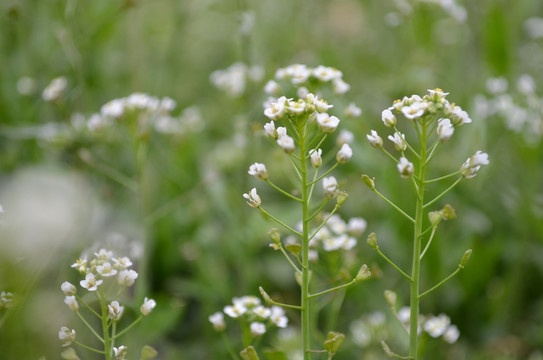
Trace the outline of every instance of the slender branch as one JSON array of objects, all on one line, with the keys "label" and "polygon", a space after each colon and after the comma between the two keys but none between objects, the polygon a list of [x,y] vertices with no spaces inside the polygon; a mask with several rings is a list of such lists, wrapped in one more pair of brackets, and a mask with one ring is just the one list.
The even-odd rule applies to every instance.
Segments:
[{"label": "slender branch", "polygon": [[270,299],[266,302],[272,305],[276,305],[282,307],[289,308],[297,310],[301,310],[304,308],[301,306],[288,304],[282,303],[277,302],[272,299]]},{"label": "slender branch", "polygon": [[424,205],[423,208],[425,208],[431,205],[437,201],[441,198],[448,192],[454,188],[463,178],[463,176],[461,176],[450,186],[440,194],[437,196],[435,198]]},{"label": "slender branch", "polygon": [[320,207],[315,211],[313,215],[310,216],[307,220],[309,221],[316,217],[326,205],[329,201],[331,199],[326,198],[322,203]]},{"label": "slender branch", "polygon": [[390,158],[396,163],[400,162],[399,161],[396,157],[391,154],[383,147],[379,148]]},{"label": "slender branch", "polygon": [[336,204],[336,205],[332,211],[328,216],[319,226],[313,234],[308,238],[308,242],[312,240],[320,230],[327,222],[334,213],[339,209],[339,205]]},{"label": "slender branch", "polygon": [[282,244],[279,244],[279,248],[280,250],[287,260],[295,270],[296,272],[300,274],[302,273],[300,269],[296,266],[290,257],[286,252]]},{"label": "slender branch", "polygon": [[113,167],[106,164],[98,161],[94,158],[90,152],[84,152],[86,153],[79,154],[79,158],[85,162],[88,165],[102,174],[107,176],[121,185],[134,192],[138,194],[138,187],[137,182],[130,178]]},{"label": "slender branch", "polygon": [[302,177],[300,170],[298,166],[293,159],[293,158],[294,157],[290,156],[291,155],[293,154],[289,154],[289,155],[289,158],[297,174],[299,179],[303,178]]},{"label": "slender branch", "polygon": [[309,298],[317,297],[325,294],[331,292],[344,288],[354,285],[356,283],[356,279],[353,279],[353,280],[347,283],[340,285],[318,293],[312,294],[309,295]]},{"label": "slender branch", "polygon": [[[311,201],[314,188],[315,183],[312,184],[309,190],[308,197],[308,203],[309,205]],[[319,170],[319,168],[316,168],[315,171],[313,178],[313,182],[317,178]]]},{"label": "slender branch", "polygon": [[457,171],[441,177],[425,181],[425,184],[431,183],[443,180],[451,177],[461,173],[461,172],[465,170],[460,169],[460,170]]},{"label": "slender branch", "polygon": [[391,260],[383,253],[381,251],[379,248],[380,247],[375,247],[375,249],[380,256],[382,257],[392,266],[401,274],[411,282],[413,281],[412,277],[410,276],[402,270]]},{"label": "slender branch", "polygon": [[115,335],[112,339],[118,339],[119,337],[123,335],[127,332],[143,319],[143,315],[140,315],[139,317],[128,326],[124,329]]},{"label": "slender branch", "polygon": [[427,295],[435,290],[444,284],[457,274],[459,272],[463,269],[463,266],[459,265],[458,265],[457,269],[447,277],[437,284],[428,290],[424,292],[418,296],[419,299]]},{"label": "slender branch", "polygon": [[437,226],[433,226],[433,228],[429,239],[425,247],[420,256],[421,261],[422,260],[432,241],[436,231],[437,230]]},{"label": "slender branch", "polygon": [[322,144],[327,137],[328,135],[328,133],[325,133],[321,140],[319,142],[315,147],[312,147],[313,142],[317,139],[318,139],[317,135],[307,146],[308,150],[310,148],[318,149]]},{"label": "slender branch", "polygon": [[310,186],[316,183],[322,179],[327,175],[333,171],[339,164],[339,162],[336,162],[331,168],[314,180],[306,185],[306,186]]},{"label": "slender branch", "polygon": [[99,318],[101,319],[101,315],[100,315],[94,310],[80,297],[76,294],[76,299],[79,301],[89,310],[95,315]]},{"label": "slender branch", "polygon": [[75,340],[72,341],[72,342],[77,345],[87,350],[97,353],[101,354],[105,354],[105,351],[99,350],[85,345]]},{"label": "slender branch", "polygon": [[76,314],[89,329],[103,344],[104,342],[104,340],[93,328],[84,318],[80,313],[80,312],[76,310]]},{"label": "slender branch", "polygon": [[294,196],[272,183],[269,179],[265,179],[266,182],[275,189],[286,196],[296,201],[301,202],[302,202],[302,200]]},{"label": "slender branch", "polygon": [[434,144],[433,144],[429,155],[425,163],[425,165],[429,164],[432,159],[437,155],[442,144],[442,142],[437,139]]},{"label": "slender branch", "polygon": [[414,223],[416,221],[404,211],[387,198],[383,195],[374,187],[370,188],[379,196],[388,203],[399,212],[412,222]]},{"label": "slender branch", "polygon": [[273,220],[280,225],[284,227],[288,230],[299,236],[302,236],[302,234],[284,223],[275,217],[265,210],[260,206],[258,206],[258,209],[268,216]]},{"label": "slender branch", "polygon": [[234,352],[229,340],[228,339],[224,331],[221,331],[221,336],[229,354],[232,359],[233,360],[239,360],[239,356]]}]

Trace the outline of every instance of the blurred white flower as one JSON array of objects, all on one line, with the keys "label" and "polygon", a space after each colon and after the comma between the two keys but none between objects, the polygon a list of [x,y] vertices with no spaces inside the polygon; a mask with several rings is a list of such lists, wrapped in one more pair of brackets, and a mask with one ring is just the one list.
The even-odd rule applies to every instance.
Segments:
[{"label": "blurred white flower", "polygon": [[58,334],[59,335],[59,339],[63,342],[62,346],[66,347],[70,345],[76,338],[76,331],[65,326],[62,326]]},{"label": "blurred white flower", "polygon": [[356,104],[351,102],[346,108],[344,111],[344,115],[347,117],[358,117],[362,115],[362,109],[357,106]]},{"label": "blurred white flower", "polygon": [[113,258],[114,266],[119,269],[126,269],[133,265],[131,260],[127,257],[122,257],[118,258]]},{"label": "blurred white flower", "polygon": [[61,289],[64,293],[65,295],[70,296],[75,295],[76,293],[76,287],[72,284],[66,281],[61,284]]},{"label": "blurred white flower", "polygon": [[79,309],[79,306],[75,296],[71,295],[73,296],[66,296],[64,300],[64,303],[73,311],[75,311]]},{"label": "blurred white flower", "polygon": [[217,312],[209,316],[209,320],[212,324],[215,330],[217,331],[221,331],[225,330],[226,326],[224,319],[224,314],[221,312]]},{"label": "blurred white flower", "polygon": [[273,305],[271,308],[270,320],[277,326],[281,328],[285,328],[287,326],[288,322],[288,318],[286,317],[284,309],[278,306]]},{"label": "blurred white flower", "polygon": [[438,120],[437,132],[439,140],[443,142],[448,141],[453,134],[454,132],[454,128],[448,118],[443,118]]},{"label": "blurred white flower", "polygon": [[367,224],[366,220],[360,217],[354,217],[349,219],[347,226],[347,230],[351,235],[355,236],[359,236],[366,230]]},{"label": "blurred white flower", "polygon": [[152,299],[147,299],[149,298],[145,297],[144,301],[140,308],[142,315],[146,316],[150,314],[155,307],[156,305],[156,301]]},{"label": "blurred white flower", "polygon": [[280,136],[277,140],[277,144],[287,153],[292,153],[295,149],[295,143],[293,138],[287,135],[283,135],[285,136]]},{"label": "blurred white flower", "polygon": [[253,176],[261,180],[265,180],[268,178],[269,174],[267,170],[265,165],[261,163],[255,163],[251,165],[249,169],[248,174]]},{"label": "blurred white flower", "polygon": [[268,308],[261,305],[258,305],[251,309],[252,312],[258,316],[264,319],[268,318],[271,314],[271,309]]},{"label": "blurred white flower", "polygon": [[118,284],[119,284],[123,286],[129,287],[133,285],[139,274],[135,271],[130,269],[131,270],[123,270],[119,272],[118,279]]},{"label": "blurred white flower", "polygon": [[261,204],[261,199],[257,193],[256,188],[254,188],[247,194],[243,194],[243,197],[247,200],[247,204],[252,207],[256,208],[260,206]]},{"label": "blurred white flower", "polygon": [[341,71],[331,67],[327,67],[322,65],[320,65],[313,69],[313,76],[320,80],[325,82],[330,81],[335,79],[339,79],[343,76],[342,75]]},{"label": "blurred white flower", "polygon": [[343,144],[336,156],[337,161],[340,163],[347,163],[352,158],[353,152],[351,148],[348,144]]},{"label": "blurred white flower", "polygon": [[36,81],[32,78],[25,76],[20,78],[17,82],[16,87],[19,94],[26,96],[32,95],[36,90],[37,86]]},{"label": "blurred white flower", "polygon": [[252,322],[250,325],[250,327],[251,333],[253,337],[258,337],[262,335],[266,332],[266,327],[264,323],[258,322]]},{"label": "blurred white flower", "polygon": [[311,160],[312,166],[316,168],[320,167],[322,164],[322,149],[318,148],[320,149],[311,149],[309,152],[309,153]]},{"label": "blurred white flower", "polygon": [[503,77],[499,77],[495,78],[489,78],[486,83],[487,90],[491,93],[493,94],[504,93],[506,92],[508,88],[508,84],[507,80]]},{"label": "blurred white flower", "polygon": [[117,272],[109,262],[106,262],[101,265],[99,265],[96,267],[96,271],[103,277],[109,277],[114,276],[118,273]]},{"label": "blurred white flower", "polygon": [[237,304],[225,306],[223,310],[225,314],[233,318],[237,318],[241,316],[247,312],[247,307],[240,303],[237,303]]},{"label": "blurred white flower", "polygon": [[121,306],[118,301],[112,301],[108,306],[108,316],[114,321],[118,321],[122,315],[124,311],[124,306]]},{"label": "blurred white flower", "polygon": [[333,85],[334,93],[338,95],[341,95],[349,91],[350,89],[350,85],[341,79],[336,79],[333,81]]},{"label": "blurred white flower", "polygon": [[452,325],[448,327],[443,335],[443,339],[448,343],[452,344],[456,342],[458,339],[460,335],[460,333],[456,325]]},{"label": "blurred white flower", "polygon": [[344,130],[341,130],[336,139],[336,143],[338,146],[342,146],[344,144],[351,144],[354,140],[354,134],[351,132],[347,130],[343,129]]},{"label": "blurred white flower", "polygon": [[42,97],[44,101],[54,101],[59,99],[62,97],[63,93],[67,86],[67,79],[64,77],[57,77],[51,81],[49,85],[44,89],[42,93]]},{"label": "blurred white flower", "polygon": [[276,128],[275,130],[275,125],[273,120],[263,126],[267,136],[273,139],[277,139],[278,135]]},{"label": "blurred white flower", "polygon": [[277,95],[281,92],[281,88],[279,84],[275,81],[273,80],[269,80],[266,84],[264,88],[264,90],[267,94],[272,95]]},{"label": "blurred white flower", "polygon": [[436,338],[444,334],[450,324],[450,318],[444,314],[440,314],[439,316],[435,317],[433,316],[429,318],[424,322],[423,329],[432,337]]},{"label": "blurred white flower", "polygon": [[405,157],[401,157],[397,166],[399,172],[401,177],[404,178],[408,178],[414,175],[414,167],[413,163],[409,162]]},{"label": "blurred white flower", "polygon": [[518,78],[517,83],[517,87],[518,91],[525,95],[530,95],[535,93],[536,85],[534,80],[533,77],[527,74],[523,74]]},{"label": "blurred white flower", "polygon": [[336,130],[338,126],[340,121],[337,117],[333,116],[330,116],[326,113],[319,113],[316,115],[316,119],[319,129],[322,131],[326,133],[331,133]]},{"label": "blurred white flower", "polygon": [[535,39],[543,38],[543,18],[539,17],[532,17],[524,21],[523,25],[526,32],[530,38]]},{"label": "blurred white flower", "polygon": [[324,177],[322,180],[323,187],[325,195],[328,198],[333,198],[337,196],[338,189],[338,185],[337,181],[334,176],[330,176],[328,177]]}]

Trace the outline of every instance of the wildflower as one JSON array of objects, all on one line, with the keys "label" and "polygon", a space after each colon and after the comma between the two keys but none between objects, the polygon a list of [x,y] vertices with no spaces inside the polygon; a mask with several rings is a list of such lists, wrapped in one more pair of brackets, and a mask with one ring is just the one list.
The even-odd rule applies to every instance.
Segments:
[{"label": "wildflower", "polygon": [[278,306],[275,305],[271,307],[271,309],[270,320],[277,326],[281,328],[285,328],[287,326],[288,322],[288,318],[286,317],[284,309]]},{"label": "wildflower", "polygon": [[390,109],[384,109],[382,113],[382,120],[386,127],[393,127],[397,122],[396,117],[392,113]]},{"label": "wildflower", "polygon": [[268,308],[261,305],[254,307],[252,310],[253,313],[260,317],[264,319],[268,318],[271,314],[271,310]]},{"label": "wildflower", "polygon": [[342,129],[344,130],[341,130],[337,138],[336,139],[336,143],[338,146],[342,146],[344,144],[351,144],[354,140],[354,136],[352,132]]},{"label": "wildflower", "polygon": [[353,154],[353,152],[351,148],[348,144],[343,144],[336,156],[337,161],[340,163],[347,163],[351,158]]},{"label": "wildflower", "polygon": [[305,98],[310,94],[309,91],[306,87],[302,86],[297,89],[296,94],[298,98]]},{"label": "wildflower", "polygon": [[503,77],[499,77],[495,78],[489,78],[486,83],[487,90],[491,93],[494,94],[504,93],[506,92],[508,87],[508,83],[506,79]]},{"label": "wildflower", "polygon": [[113,347],[115,358],[115,360],[125,360],[127,353],[127,347],[123,345],[118,347]]},{"label": "wildflower", "polygon": [[36,88],[36,81],[32,78],[25,76],[20,78],[17,82],[16,87],[19,94],[29,96],[27,95],[31,95],[35,92]]},{"label": "wildflower", "polygon": [[394,136],[390,135],[388,137],[389,140],[393,142],[396,150],[399,151],[404,151],[407,147],[407,145],[405,141],[405,134],[400,133],[395,131]]},{"label": "wildflower", "polygon": [[107,119],[99,114],[93,114],[88,120],[87,122],[87,126],[90,131],[98,131],[104,129],[109,123]]},{"label": "wildflower", "polygon": [[285,110],[285,103],[283,102],[277,101],[272,103],[269,107],[264,110],[264,115],[270,119],[273,120],[277,120],[283,117]]},{"label": "wildflower", "polygon": [[452,325],[448,327],[443,335],[443,339],[448,343],[451,344],[455,343],[458,339],[460,335],[460,333],[458,329],[455,325]]},{"label": "wildflower", "polygon": [[246,313],[247,312],[247,308],[244,304],[240,303],[236,303],[233,305],[234,306],[230,305],[225,306],[223,310],[225,314],[233,318],[237,318]]},{"label": "wildflower", "polygon": [[250,325],[250,327],[251,333],[253,337],[258,337],[262,335],[266,332],[266,327],[264,323],[258,322],[252,322]]},{"label": "wildflower", "polygon": [[367,134],[366,136],[369,141],[371,146],[375,148],[381,148],[383,144],[383,140],[382,139],[375,130],[371,130],[371,134]]},{"label": "wildflower", "polygon": [[267,136],[273,139],[277,139],[278,135],[276,128],[275,130],[275,125],[273,120],[263,126]]},{"label": "wildflower", "polygon": [[326,177],[322,179],[324,192],[326,197],[331,199],[337,196],[338,188],[338,184],[336,179],[332,176],[328,177]]},{"label": "wildflower", "polygon": [[321,166],[322,164],[322,156],[321,158],[322,153],[322,149],[318,148],[320,149],[311,149],[309,152],[309,153],[313,167],[317,168]]},{"label": "wildflower", "polygon": [[432,101],[439,103],[441,103],[445,102],[445,97],[450,94],[448,93],[444,93],[442,89],[437,88],[433,90],[428,89],[429,95]]},{"label": "wildflower", "polygon": [[231,301],[235,304],[240,304],[248,308],[252,308],[252,307],[260,305],[261,301],[260,298],[256,297],[257,296],[247,295],[249,296],[244,296],[240,298],[234,297]]},{"label": "wildflower", "polygon": [[404,116],[409,119],[412,120],[416,119],[420,117],[424,114],[425,110],[424,106],[419,102],[415,102],[408,106],[403,106],[401,110]]},{"label": "wildflower", "polygon": [[347,224],[341,218],[338,214],[333,214],[328,220],[326,225],[332,232],[338,235],[341,234],[345,233],[347,229]]},{"label": "wildflower", "polygon": [[94,254],[99,261],[108,261],[113,256],[113,252],[102,248],[103,249],[100,249],[98,253],[94,253]]},{"label": "wildflower", "polygon": [[326,82],[336,79],[340,79],[342,76],[342,72],[334,68],[328,67],[322,66],[324,65],[320,65],[315,68],[314,68],[312,72],[313,76],[321,81]]},{"label": "wildflower", "polygon": [[221,312],[217,312],[209,316],[209,320],[212,324],[215,330],[217,331],[221,331],[225,330],[226,326],[224,319],[224,314]]},{"label": "wildflower", "polygon": [[317,123],[319,127],[320,130],[326,133],[331,133],[336,130],[338,126],[340,121],[337,117],[333,116],[330,116],[326,113],[318,113],[316,116]]},{"label": "wildflower", "polygon": [[247,203],[250,206],[254,208],[256,208],[260,206],[261,204],[261,199],[257,193],[256,188],[254,188],[247,194],[243,194],[243,197],[248,200]]},{"label": "wildflower", "polygon": [[321,113],[326,112],[331,108],[333,107],[333,105],[329,105],[324,99],[320,99],[316,98],[315,99],[313,102],[314,105],[317,112]]},{"label": "wildflower", "polygon": [[145,297],[144,301],[140,308],[141,313],[145,316],[149,315],[156,305],[156,301],[152,299],[147,299],[149,298]]},{"label": "wildflower", "polygon": [[279,84],[275,81],[273,80],[269,80],[266,84],[264,88],[264,91],[268,94],[272,95],[276,95],[280,93],[281,92],[281,88]]},{"label": "wildflower", "polygon": [[121,306],[118,301],[112,301],[110,305],[108,305],[108,315],[112,320],[117,321],[119,320],[122,315],[124,310],[124,306]]},{"label": "wildflower", "polygon": [[88,273],[85,278],[85,280],[80,280],[80,285],[85,288],[89,291],[93,291],[97,290],[97,287],[103,283],[103,280],[96,280],[95,275],[92,273]]},{"label": "wildflower", "polygon": [[[451,120],[454,125],[459,126],[467,123],[471,123],[472,121],[466,111],[462,110],[461,107],[457,106],[458,105],[454,105],[450,107],[448,116],[450,116]],[[446,113],[447,115],[447,110]]]},{"label": "wildflower", "polygon": [[450,139],[454,132],[454,128],[448,118],[443,118],[438,120],[437,133],[440,141],[444,142]]},{"label": "wildflower", "polygon": [[64,300],[65,304],[67,304],[70,309],[70,310],[75,311],[79,309],[79,306],[75,296],[71,295],[73,296],[66,296]]},{"label": "wildflower", "polygon": [[267,179],[269,175],[265,165],[261,163],[255,163],[250,166],[248,173],[258,179],[263,180]]},{"label": "wildflower", "polygon": [[422,328],[432,337],[436,338],[444,334],[450,324],[450,318],[444,314],[441,314],[437,317],[432,317],[426,320]]},{"label": "wildflower", "polygon": [[168,97],[165,97],[160,100],[159,109],[161,112],[168,113],[174,110],[177,105],[176,101]]},{"label": "wildflower", "polygon": [[353,103],[350,103],[346,108],[344,111],[344,115],[347,117],[357,117],[361,115],[362,113],[362,109],[355,105],[357,104]]},{"label": "wildflower", "polygon": [[471,178],[475,177],[478,171],[482,165],[489,165],[488,154],[484,153],[478,150],[473,156],[467,159],[465,163],[461,166],[462,174],[467,178]]},{"label": "wildflower", "polygon": [[117,274],[117,270],[114,269],[109,262],[106,262],[101,265],[99,265],[96,267],[96,271],[103,277],[109,277],[113,276]]},{"label": "wildflower", "polygon": [[70,345],[76,338],[76,331],[65,326],[62,326],[58,334],[59,334],[59,339],[64,342],[62,346],[66,347]]},{"label": "wildflower", "polygon": [[293,138],[287,135],[283,135],[285,136],[280,136],[277,140],[277,144],[287,153],[291,153],[294,151],[295,147],[295,143]]},{"label": "wildflower", "polygon": [[518,91],[525,95],[530,95],[535,93],[536,85],[534,80],[533,77],[527,74],[523,74],[518,78],[516,86],[517,86]]},{"label": "wildflower", "polygon": [[51,81],[49,85],[44,89],[42,93],[42,97],[44,101],[54,101],[59,99],[62,95],[67,86],[67,79],[64,77],[57,77]]},{"label": "wildflower", "polygon": [[61,289],[64,293],[66,296],[75,295],[76,291],[76,287],[72,284],[66,281],[61,284]]},{"label": "wildflower", "polygon": [[277,130],[277,137],[279,138],[287,135],[287,129],[284,127],[278,127]]},{"label": "wildflower", "polygon": [[84,259],[78,259],[75,263],[71,265],[72,268],[76,268],[80,273],[86,272],[87,266],[87,257],[82,258]]},{"label": "wildflower", "polygon": [[128,287],[133,285],[138,276],[137,272],[133,270],[123,270],[119,272],[119,274],[117,280],[120,285]]},{"label": "wildflower", "polygon": [[347,226],[348,233],[354,236],[360,236],[365,230],[367,226],[367,223],[365,219],[358,217],[353,217],[355,218],[350,218],[348,223]]},{"label": "wildflower", "polygon": [[306,82],[310,76],[311,74],[311,70],[306,67],[308,66],[300,64],[294,64],[296,65],[292,65],[287,68],[287,73],[291,78],[291,80],[292,84],[296,85],[300,85]]},{"label": "wildflower", "polygon": [[408,178],[414,174],[414,167],[413,163],[409,162],[405,157],[401,157],[399,162],[397,165],[398,171],[400,172],[400,176],[403,178]]},{"label": "wildflower", "polygon": [[286,110],[293,114],[299,114],[303,113],[306,109],[306,104],[304,100],[300,99],[297,101],[289,101],[286,106]]},{"label": "wildflower", "polygon": [[113,258],[112,260],[114,261],[115,265],[114,265],[115,267],[120,269],[124,269],[128,268],[133,265],[131,261],[128,257],[123,257],[121,258]]},{"label": "wildflower", "polygon": [[343,79],[336,79],[333,81],[333,85],[334,93],[338,95],[341,95],[345,93],[350,90],[350,85],[342,80]]},{"label": "wildflower", "polygon": [[125,101],[122,99],[115,99],[108,102],[102,106],[100,110],[101,114],[102,115],[106,117],[116,118],[120,118],[124,113],[125,109]]}]

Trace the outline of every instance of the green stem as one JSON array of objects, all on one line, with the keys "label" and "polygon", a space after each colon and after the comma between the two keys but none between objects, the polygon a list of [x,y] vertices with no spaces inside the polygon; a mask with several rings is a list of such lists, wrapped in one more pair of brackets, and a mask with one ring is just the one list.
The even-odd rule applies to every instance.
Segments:
[{"label": "green stem", "polygon": [[79,342],[74,340],[73,343],[87,350],[97,353],[101,354],[105,354],[105,352],[101,350],[96,349],[85,345]]},{"label": "green stem", "polygon": [[232,347],[224,331],[221,331],[221,336],[225,345],[230,356],[233,360],[239,360],[239,356],[237,356]]},{"label": "green stem", "polygon": [[104,340],[92,327],[84,318],[80,313],[79,311],[76,311],[76,314],[95,336],[103,343],[104,343]]},{"label": "green stem", "polygon": [[141,316],[139,317],[128,326],[120,332],[116,334],[113,338],[113,339],[117,339],[121,336],[123,335],[131,329],[138,323],[143,319],[143,315],[139,315]]},{"label": "green stem", "polygon": [[301,202],[302,200],[290,194],[284,190],[280,188],[274,184],[268,179],[265,179],[266,182],[272,187],[281,193],[290,198],[296,201]]},{"label": "green stem", "polygon": [[84,153],[80,153],[79,156],[85,163],[94,169],[135,193],[138,193],[138,186],[136,182],[116,169],[104,163],[97,161],[89,151]]},{"label": "green stem", "polygon": [[[383,195],[374,187],[370,188],[379,196],[394,208],[412,222],[415,223],[415,219],[414,219],[410,216],[404,211],[391,201]],[[420,192],[420,186],[419,188],[419,194]]]},{"label": "green stem", "polygon": [[105,356],[105,360],[111,360],[112,352],[112,347],[108,324],[108,310],[105,298],[102,293],[102,288],[100,288],[100,298],[102,325],[103,340],[104,346]]},{"label": "green stem", "polygon": [[326,205],[329,201],[331,199],[326,198],[321,205],[308,219],[309,220],[311,220],[317,216]]},{"label": "green stem", "polygon": [[399,161],[396,157],[391,154],[383,147],[379,148],[390,158],[396,163],[400,162]]},{"label": "green stem", "polygon": [[460,170],[457,171],[447,175],[437,178],[425,181],[425,184],[431,183],[439,181],[444,180],[451,177],[461,173],[461,172],[465,170],[460,169]]},{"label": "green stem", "polygon": [[301,310],[302,332],[302,338],[303,360],[311,360],[310,345],[310,318],[309,283],[309,196],[309,186],[307,178],[307,159],[305,158],[306,150],[305,138],[306,134],[302,134],[300,141],[300,156],[303,160],[301,162],[302,207],[302,224],[303,228],[302,233],[302,274],[301,297]]},{"label": "green stem", "polygon": [[402,270],[391,260],[383,253],[381,251],[377,246],[375,249],[380,256],[382,257],[392,266],[402,275],[407,278],[411,283],[414,280],[409,275]]},{"label": "green stem", "polygon": [[463,266],[459,265],[456,270],[447,277],[437,284],[428,290],[418,296],[419,299],[427,295],[435,290],[451,279],[453,277],[459,272],[463,269]]},{"label": "green stem", "polygon": [[318,293],[312,294],[309,295],[309,298],[317,297],[325,294],[328,293],[344,288],[354,285],[357,282],[356,279],[354,279],[349,282],[332,288],[322,291]]},{"label": "green stem", "polygon": [[302,273],[300,269],[296,266],[290,257],[286,252],[282,244],[279,245],[280,249],[280,250],[287,260],[295,270],[295,271],[301,275]]},{"label": "green stem", "polygon": [[[327,222],[330,218],[331,216],[335,214],[335,212],[339,209],[339,205],[336,204],[336,205],[332,211],[328,216],[319,226],[314,232],[308,239],[308,242],[313,239],[316,235]],[[314,217],[314,215],[312,215],[309,219]]]},{"label": "green stem", "polygon": [[420,256],[421,261],[422,260],[432,241],[436,231],[437,227],[438,226],[434,226],[432,230],[431,234],[427,243],[425,247]]},{"label": "green stem", "polygon": [[302,234],[284,223],[275,217],[265,210],[260,206],[258,206],[258,209],[273,220],[280,225],[284,227],[288,230],[301,237],[302,237]]},{"label": "green stem", "polygon": [[316,183],[321,180],[327,175],[333,171],[339,164],[339,162],[336,162],[330,169],[323,174],[319,176],[319,177],[312,181],[308,184],[306,185],[309,186],[310,186]]},{"label": "green stem", "polygon": [[86,308],[99,318],[101,318],[101,315],[99,314],[86,303],[82,298],[77,295],[75,295],[77,300],[83,304]]},{"label": "green stem", "polygon": [[463,178],[463,176],[461,176],[450,186],[446,189],[440,194],[426,204],[423,205],[423,208],[425,208],[431,205],[437,201],[441,198],[447,193],[455,187]]}]

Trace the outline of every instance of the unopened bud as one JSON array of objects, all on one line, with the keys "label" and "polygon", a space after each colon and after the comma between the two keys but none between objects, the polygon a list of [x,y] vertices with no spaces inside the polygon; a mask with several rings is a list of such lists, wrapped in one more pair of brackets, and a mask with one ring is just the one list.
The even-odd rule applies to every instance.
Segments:
[{"label": "unopened bud", "polygon": [[240,352],[240,355],[243,360],[259,360],[259,358],[253,346],[250,346]]},{"label": "unopened bud", "polygon": [[271,303],[272,301],[271,297],[268,295],[262,287],[259,287],[259,290],[263,298],[266,303]]},{"label": "unopened bud", "polygon": [[342,191],[338,191],[337,196],[337,205],[342,205],[347,199],[349,195],[346,192]]},{"label": "unopened bud", "polygon": [[366,264],[363,264],[355,278],[356,282],[364,281],[365,280],[371,277],[371,272]]},{"label": "unopened bud", "polygon": [[384,295],[387,302],[392,309],[394,309],[396,304],[397,298],[397,294],[393,291],[389,290],[385,290]]},{"label": "unopened bud", "polygon": [[370,179],[367,175],[363,174],[361,179],[370,189],[374,190],[375,188],[374,178],[372,179]]},{"label": "unopened bud", "polygon": [[442,210],[442,216],[444,220],[456,219],[456,214],[454,209],[451,205],[447,204],[446,204]]},{"label": "unopened bud", "polygon": [[469,260],[472,253],[472,249],[468,249],[464,254],[461,261],[460,266],[460,267],[464,267],[465,265]]},{"label": "unopened bud", "polygon": [[301,244],[300,244],[296,242],[292,242],[285,244],[285,248],[289,251],[296,256],[300,253],[302,247]]},{"label": "unopened bud", "polygon": [[152,347],[148,345],[146,345],[142,348],[141,355],[141,360],[146,360],[155,358],[158,356],[158,352]]},{"label": "unopened bud", "polygon": [[328,353],[332,355],[336,353],[342,344],[345,338],[345,335],[341,333],[335,332],[329,332],[327,336],[327,338],[324,343],[324,348]]},{"label": "unopened bud", "polygon": [[275,243],[278,244],[280,244],[280,234],[278,229],[277,228],[273,228],[269,230],[268,235],[271,240]]},{"label": "unopened bud", "polygon": [[367,238],[367,243],[371,248],[376,249],[378,248],[377,241],[377,237],[375,233],[373,232],[369,234]]},{"label": "unopened bud", "polygon": [[438,225],[442,219],[442,211],[432,211],[428,213],[428,217],[431,224],[434,227]]}]

